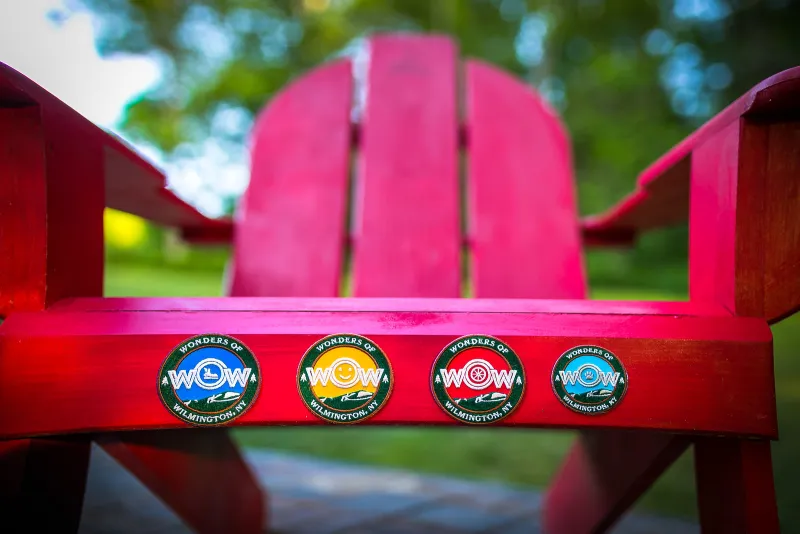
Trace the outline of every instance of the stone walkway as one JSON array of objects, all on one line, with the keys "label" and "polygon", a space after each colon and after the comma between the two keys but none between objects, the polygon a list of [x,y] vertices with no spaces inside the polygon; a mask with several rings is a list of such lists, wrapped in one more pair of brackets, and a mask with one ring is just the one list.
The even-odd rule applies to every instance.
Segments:
[{"label": "stone walkway", "polygon": [[[540,493],[497,484],[464,481],[450,478],[421,475],[411,472],[346,464],[253,449],[248,449],[245,455],[270,495],[270,522],[264,532],[287,534],[427,533],[454,534],[502,533],[507,534],[539,532]],[[109,533],[127,533],[166,534],[190,532],[188,528],[153,495],[98,447],[94,445],[80,532],[84,534]],[[630,514],[612,532],[619,534],[695,534],[700,530],[692,523]]]}]

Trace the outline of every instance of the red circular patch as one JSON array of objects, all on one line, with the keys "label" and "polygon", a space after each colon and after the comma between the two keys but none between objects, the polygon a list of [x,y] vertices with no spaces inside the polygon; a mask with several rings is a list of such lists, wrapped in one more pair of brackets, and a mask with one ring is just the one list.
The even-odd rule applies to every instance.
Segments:
[{"label": "red circular patch", "polygon": [[[445,390],[452,399],[468,398],[487,393],[498,392],[506,394],[510,393],[511,388],[502,383],[498,386],[492,376],[491,370],[509,372],[511,368],[505,359],[492,350],[480,347],[475,347],[464,350],[457,355],[453,359],[447,366],[447,370],[456,377],[449,386],[445,385]],[[469,386],[480,386],[485,385],[477,389]]]}]

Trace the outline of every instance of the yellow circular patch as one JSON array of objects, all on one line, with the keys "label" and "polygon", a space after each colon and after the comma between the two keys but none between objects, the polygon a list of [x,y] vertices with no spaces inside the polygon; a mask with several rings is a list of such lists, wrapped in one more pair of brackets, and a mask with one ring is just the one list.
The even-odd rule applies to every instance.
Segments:
[{"label": "yellow circular patch", "polygon": [[353,392],[364,390],[374,394],[378,387],[369,381],[359,380],[369,370],[377,371],[378,367],[375,361],[362,350],[347,346],[341,346],[329,350],[321,355],[312,366],[313,369],[329,373],[329,379],[325,385],[320,381],[310,387],[317,398],[330,398]]},{"label": "yellow circular patch", "polygon": [[297,382],[298,390],[306,406],[317,416],[327,421],[337,423],[353,423],[369,418],[385,405],[393,386],[393,377],[390,364],[385,354],[372,340],[355,334],[337,334],[328,336],[314,343],[303,356],[298,367]]}]

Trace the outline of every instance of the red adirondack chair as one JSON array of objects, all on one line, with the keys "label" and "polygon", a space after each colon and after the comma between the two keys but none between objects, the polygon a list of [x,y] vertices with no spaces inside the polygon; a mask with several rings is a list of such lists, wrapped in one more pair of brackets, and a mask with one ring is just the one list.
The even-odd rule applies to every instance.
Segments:
[{"label": "red adirondack chair", "polygon": [[[0,68],[0,247],[5,260],[0,282],[0,430],[4,501],[29,523],[74,530],[78,524],[91,439],[97,441],[199,532],[257,532],[265,520],[264,501],[257,483],[224,430],[191,429],[160,402],[156,380],[167,353],[188,337],[213,332],[234,336],[253,350],[263,372],[260,399],[231,425],[327,424],[309,410],[298,393],[298,363],[310,345],[324,336],[347,332],[374,339],[391,361],[394,385],[385,406],[363,424],[462,424],[438,405],[432,390],[432,364],[444,347],[462,336],[487,334],[511,346],[524,367],[525,391],[514,410],[493,425],[581,429],[580,436],[545,496],[542,528],[552,534],[605,531],[689,445],[694,447],[701,526],[707,532],[775,532],[779,531],[769,446],[777,431],[770,325],[800,307],[800,184],[796,179],[800,166],[800,69],[787,70],[759,84],[639,176],[636,192],[606,214],[581,221],[576,210],[569,141],[556,116],[529,87],[481,61],[465,60],[460,113],[456,47],[445,37],[394,35],[372,38],[366,75],[354,77],[350,59],[341,59],[313,70],[276,96],[258,120],[253,137],[251,182],[233,222],[208,220],[165,190],[163,176],[120,142],[100,131],[38,86],[7,67]],[[234,241],[230,296],[255,298],[102,298],[102,210],[107,206],[180,228],[190,242]],[[690,221],[690,302],[611,302],[587,300],[582,247],[629,244],[643,231],[685,221]],[[624,398],[600,416],[576,412],[554,393],[554,366],[565,351],[588,345],[601,346],[624,362],[628,383]],[[356,298],[336,299],[348,279]],[[354,94],[365,95],[353,122]],[[460,181],[460,151],[465,153],[465,182]],[[652,397],[668,383],[672,397]],[[476,298],[458,300],[467,284]]]}]

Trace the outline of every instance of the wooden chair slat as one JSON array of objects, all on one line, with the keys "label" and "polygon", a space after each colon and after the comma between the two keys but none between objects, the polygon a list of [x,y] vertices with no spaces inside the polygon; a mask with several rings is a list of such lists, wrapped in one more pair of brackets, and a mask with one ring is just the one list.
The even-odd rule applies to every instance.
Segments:
[{"label": "wooden chair slat", "polygon": [[586,288],[569,142],[557,118],[531,89],[509,75],[479,61],[468,61],[466,68],[468,146],[468,236],[472,254],[472,272],[475,296],[495,298],[585,298]]},{"label": "wooden chair slat", "polygon": [[353,259],[353,283],[355,296],[455,297],[460,295],[460,238],[456,103],[456,51],[452,42],[447,38],[393,35],[371,39],[366,104],[361,129],[361,148],[358,168]]},{"label": "wooden chair slat", "polygon": [[338,292],[344,246],[350,142],[350,113],[352,86],[350,61],[342,60],[317,69],[296,81],[277,96],[258,119],[253,134],[251,161],[251,181],[237,214],[232,279],[230,294],[234,296],[336,296]]}]

